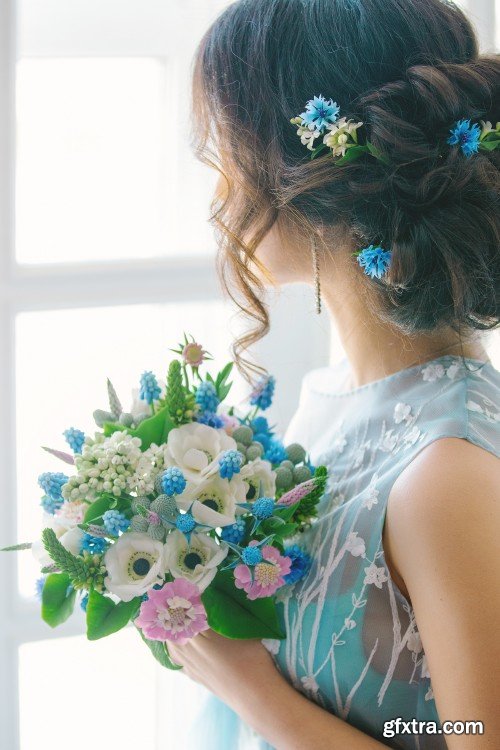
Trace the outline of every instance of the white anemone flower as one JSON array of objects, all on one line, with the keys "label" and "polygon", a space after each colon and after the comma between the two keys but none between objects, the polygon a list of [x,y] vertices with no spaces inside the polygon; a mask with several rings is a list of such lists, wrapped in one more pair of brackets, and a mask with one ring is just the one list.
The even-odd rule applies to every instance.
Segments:
[{"label": "white anemone flower", "polygon": [[173,429],[169,433],[166,448],[164,452],[164,458],[165,466],[178,466],[183,472],[187,481],[197,483],[206,478],[204,473],[208,466],[223,452],[237,447],[236,441],[226,433],[224,429],[217,429],[204,424],[192,422]]},{"label": "white anemone flower", "polygon": [[197,585],[200,591],[204,591],[216,575],[219,564],[224,560],[230,548],[223,542],[219,544],[207,534],[193,533],[188,544],[186,536],[178,530],[174,530],[168,535],[166,543],[166,564],[169,571],[175,578],[182,577]]},{"label": "white anemone flower", "polygon": [[261,496],[270,497],[274,497],[276,493],[276,473],[272,470],[272,466],[270,462],[260,458],[258,458],[244,465],[238,475],[245,484],[245,496],[247,502],[252,502]]},{"label": "white anemone flower", "polygon": [[104,581],[107,590],[126,602],[145,593],[157,583],[163,582],[166,569],[165,558],[165,546],[162,542],[152,539],[147,533],[128,532],[121,535],[118,539],[105,553],[104,561],[108,574]]},{"label": "white anemone flower", "polygon": [[[44,529],[48,528],[52,529],[61,543],[66,549],[74,554],[80,554],[80,547],[84,532],[75,525],[81,520],[56,514],[52,515],[44,512],[42,525]],[[45,549],[42,539],[41,538],[32,543],[31,551],[34,556],[42,567],[52,565],[53,561],[50,557]]]},{"label": "white anemone flower", "polygon": [[227,526],[235,523],[236,515],[244,512],[243,508],[238,508],[236,504],[245,502],[245,484],[237,473],[231,480],[224,479],[217,475],[205,478],[201,483],[194,484],[188,483],[187,487],[183,493],[175,498],[180,509],[187,511],[191,508],[191,512],[194,518],[198,523],[207,525],[215,528]]}]

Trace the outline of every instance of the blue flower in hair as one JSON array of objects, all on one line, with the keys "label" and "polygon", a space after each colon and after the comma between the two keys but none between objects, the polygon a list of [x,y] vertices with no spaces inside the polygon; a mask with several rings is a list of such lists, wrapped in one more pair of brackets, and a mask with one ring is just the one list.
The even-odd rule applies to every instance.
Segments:
[{"label": "blue flower in hair", "polygon": [[357,259],[359,264],[364,270],[366,274],[373,278],[375,277],[380,278],[384,275],[389,266],[391,257],[391,251],[387,251],[378,246],[371,245],[357,253]]},{"label": "blue flower in hair", "polygon": [[300,115],[305,126],[312,130],[314,129],[320,131],[330,123],[334,123],[338,118],[339,108],[338,104],[330,99],[328,101],[321,95],[314,97],[306,103],[306,111]]},{"label": "blue flower in hair", "polygon": [[477,123],[472,126],[470,119],[457,121],[452,129],[450,129],[451,136],[447,140],[448,145],[459,145],[467,158],[478,151],[480,141],[481,129]]}]

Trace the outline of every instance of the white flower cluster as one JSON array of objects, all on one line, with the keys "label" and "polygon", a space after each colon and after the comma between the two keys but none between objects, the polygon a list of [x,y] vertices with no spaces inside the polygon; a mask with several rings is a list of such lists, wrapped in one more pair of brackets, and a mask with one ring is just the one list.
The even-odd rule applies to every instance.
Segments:
[{"label": "white flower cluster", "polygon": [[99,492],[108,492],[118,497],[124,492],[132,492],[136,489],[135,485],[139,472],[142,468],[142,462],[143,454],[140,449],[141,441],[125,432],[117,431],[107,438],[101,433],[95,433],[95,438],[86,437],[81,455],[75,457],[75,464],[77,471],[62,488],[62,497],[68,501],[85,500],[90,501],[94,500]]}]

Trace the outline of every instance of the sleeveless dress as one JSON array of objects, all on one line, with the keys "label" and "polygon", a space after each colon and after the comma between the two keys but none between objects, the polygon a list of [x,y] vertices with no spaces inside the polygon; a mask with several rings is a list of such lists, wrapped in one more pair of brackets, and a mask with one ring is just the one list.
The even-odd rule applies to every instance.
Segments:
[{"label": "sleeveless dress", "polygon": [[[446,750],[444,735],[401,734],[391,738],[383,737],[383,722],[400,716],[403,720],[435,721],[440,726],[433,694],[432,681],[413,609],[392,578],[385,562],[382,538],[388,495],[397,477],[422,449],[441,437],[460,437],[500,457],[500,373],[492,363],[453,355],[445,355],[348,391],[344,387],[350,372],[347,358],[337,365],[309,371],[303,379],[298,408],[285,434],[285,444],[298,441],[309,451],[312,465],[326,464],[330,472],[328,487],[318,507],[318,518],[297,540],[314,560],[306,577],[279,590],[279,612],[288,637],[284,640],[263,640],[283,676],[312,701],[390,747],[417,750]],[[206,750],[268,750],[272,748],[219,700],[211,696],[193,728],[194,737],[200,730]]]}]

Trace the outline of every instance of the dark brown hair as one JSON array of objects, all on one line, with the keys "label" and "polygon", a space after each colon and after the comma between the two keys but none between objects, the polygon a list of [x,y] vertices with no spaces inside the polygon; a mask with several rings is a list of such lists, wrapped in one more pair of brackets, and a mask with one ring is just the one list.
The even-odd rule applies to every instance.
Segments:
[{"label": "dark brown hair", "polygon": [[[460,148],[443,147],[455,122],[460,119],[500,121],[500,55],[479,55],[477,38],[469,21],[458,7],[444,0],[240,0],[227,7],[207,30],[198,47],[193,70],[194,147],[197,157],[219,170],[226,180],[226,194],[215,196],[211,208],[219,248],[218,269],[227,292],[242,311],[254,319],[256,327],[232,346],[240,370],[256,369],[240,354],[270,329],[262,282],[252,270],[257,245],[274,223],[308,233],[318,226],[346,229],[356,248],[379,242],[393,251],[389,272],[381,279],[364,278],[376,291],[379,316],[409,335],[449,326],[455,331],[492,328],[499,325],[500,268],[499,151],[477,153],[468,159]],[[367,138],[392,162],[388,166],[368,155],[344,166],[336,166],[328,153],[311,160],[309,151],[301,143],[289,119],[304,110],[305,102],[319,93],[340,103],[341,115],[363,122]]]}]

